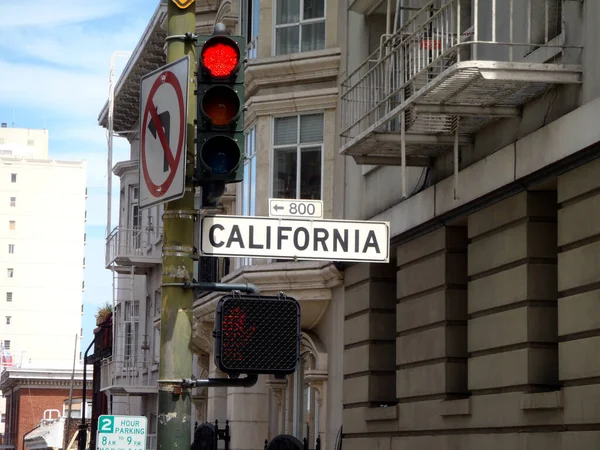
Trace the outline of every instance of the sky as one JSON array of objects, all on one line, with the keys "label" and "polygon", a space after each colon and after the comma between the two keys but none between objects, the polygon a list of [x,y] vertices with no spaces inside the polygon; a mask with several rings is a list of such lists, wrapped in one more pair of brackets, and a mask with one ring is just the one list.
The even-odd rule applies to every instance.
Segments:
[{"label": "sky", "polygon": [[[112,300],[112,275],[104,266],[105,242],[107,219],[107,149],[106,130],[99,126],[97,118],[108,97],[110,57],[114,51],[133,51],[160,0],[82,0],[77,2],[64,0],[0,0],[0,121],[18,128],[48,129],[49,135],[49,158],[61,160],[87,160],[87,232],[85,280],[82,352],[86,349],[93,337],[94,317],[99,305]],[[128,143],[122,139],[115,139],[113,163],[128,159]],[[113,176],[113,227],[116,222],[118,199],[118,179]],[[119,76],[127,61],[124,56],[116,59],[116,75]]]}]

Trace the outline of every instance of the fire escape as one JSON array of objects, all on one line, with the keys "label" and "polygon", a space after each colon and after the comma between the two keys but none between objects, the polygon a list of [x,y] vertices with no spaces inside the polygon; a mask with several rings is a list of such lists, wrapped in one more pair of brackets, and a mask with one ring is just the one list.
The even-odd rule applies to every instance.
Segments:
[{"label": "fire escape", "polygon": [[162,229],[143,227],[126,228],[116,227],[107,239],[106,256],[106,267],[113,272],[113,355],[103,360],[101,368],[102,390],[112,396],[113,404],[120,401],[128,405],[127,396],[157,393],[157,372],[152,370],[153,362],[148,343],[150,337],[146,336],[141,319],[144,315],[147,322],[147,300],[145,278],[148,268],[160,266],[161,260],[160,254],[155,251],[155,243],[161,239]]},{"label": "fire escape", "polygon": [[575,7],[573,0],[421,0],[422,8],[405,8],[408,17],[400,28],[383,37],[379,49],[343,81],[340,95],[342,114],[342,153],[353,157],[358,164],[383,165],[400,165],[403,171],[402,194],[406,198],[406,166],[430,167],[438,155],[454,151],[455,197],[458,187],[459,148],[473,144],[474,134],[497,119],[521,116],[523,106],[556,85],[581,83],[582,66],[566,62],[580,62],[580,48],[565,44],[568,30],[564,21],[565,7]]}]

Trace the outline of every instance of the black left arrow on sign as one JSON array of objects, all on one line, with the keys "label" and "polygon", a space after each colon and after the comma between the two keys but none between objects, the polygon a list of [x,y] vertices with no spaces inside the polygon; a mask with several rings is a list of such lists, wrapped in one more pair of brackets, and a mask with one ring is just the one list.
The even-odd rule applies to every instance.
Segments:
[{"label": "black left arrow on sign", "polygon": [[[160,121],[160,124],[163,129],[167,139],[170,143],[170,112],[166,111],[157,115]],[[153,119],[150,119],[148,126],[148,128],[154,138],[158,137],[157,136],[157,129]],[[164,157],[163,168],[163,172],[167,172],[169,169],[168,159],[165,153]],[[168,149],[164,149],[165,152],[170,150]],[[156,110],[158,113],[158,109],[156,106]]]}]

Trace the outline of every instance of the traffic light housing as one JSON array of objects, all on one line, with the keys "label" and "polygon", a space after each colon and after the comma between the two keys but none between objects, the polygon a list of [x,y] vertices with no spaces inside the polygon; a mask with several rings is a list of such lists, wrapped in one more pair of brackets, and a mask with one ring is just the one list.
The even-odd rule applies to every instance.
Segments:
[{"label": "traffic light housing", "polygon": [[222,297],[217,305],[215,316],[215,364],[221,371],[234,376],[241,374],[268,374],[283,376],[295,372],[300,356],[301,327],[300,322],[301,311],[299,303],[291,297],[235,294]]},{"label": "traffic light housing", "polygon": [[230,36],[225,34],[197,35],[197,129],[196,152],[197,160],[195,177],[203,192],[203,206],[216,206],[227,184],[243,181],[245,151],[244,146],[244,105],[245,101],[244,76],[245,39],[241,36]]}]

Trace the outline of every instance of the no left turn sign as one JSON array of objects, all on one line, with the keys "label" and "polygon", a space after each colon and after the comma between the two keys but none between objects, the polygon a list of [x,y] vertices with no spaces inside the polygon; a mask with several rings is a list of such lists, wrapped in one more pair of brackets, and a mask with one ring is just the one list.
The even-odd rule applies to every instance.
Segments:
[{"label": "no left turn sign", "polygon": [[182,197],[185,190],[185,164],[189,58],[185,57],[144,76],[141,81],[140,115],[140,167],[139,171],[140,189],[140,209],[146,208]]}]

